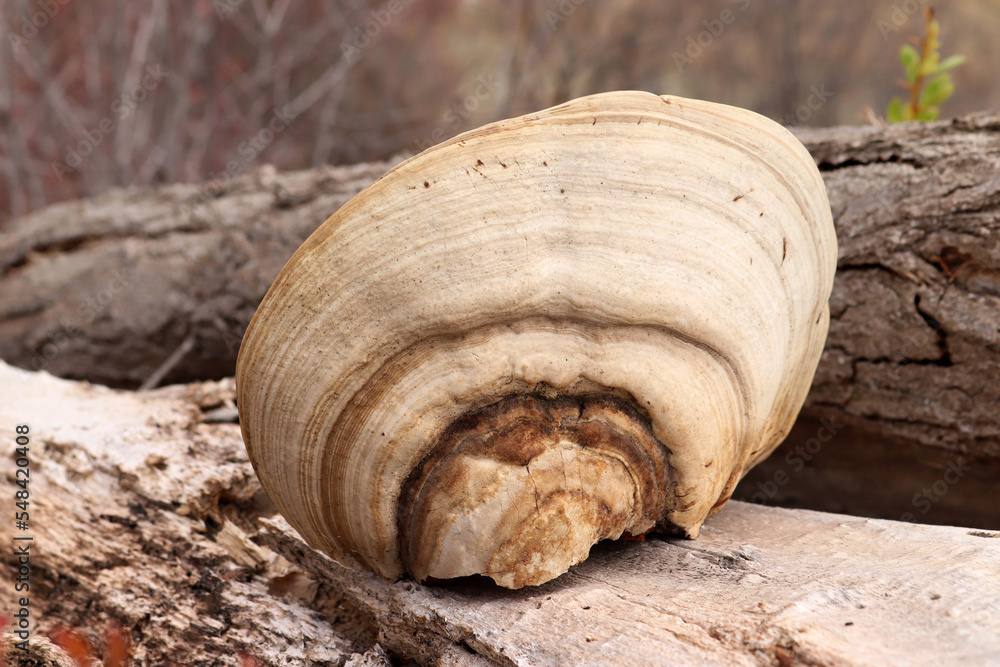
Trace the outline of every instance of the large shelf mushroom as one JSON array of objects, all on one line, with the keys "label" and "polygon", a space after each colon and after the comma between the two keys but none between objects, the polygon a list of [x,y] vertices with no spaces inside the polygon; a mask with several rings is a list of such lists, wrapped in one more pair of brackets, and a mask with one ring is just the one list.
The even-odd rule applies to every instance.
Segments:
[{"label": "large shelf mushroom", "polygon": [[260,481],[278,508],[308,543],[343,563],[397,579],[407,573],[422,581],[482,574],[511,589],[548,581],[584,559],[595,542],[659,529],[696,537],[701,524],[728,500],[738,479],[784,439],[806,395],[828,331],[828,299],[835,269],[836,241],[824,185],[808,153],[786,129],[752,112],[717,104],[638,92],[618,92],[585,97],[541,112],[485,126],[433,147],[397,166],[330,217],[298,250],[275,281],[247,330],[237,365],[238,400],[244,439]]}]

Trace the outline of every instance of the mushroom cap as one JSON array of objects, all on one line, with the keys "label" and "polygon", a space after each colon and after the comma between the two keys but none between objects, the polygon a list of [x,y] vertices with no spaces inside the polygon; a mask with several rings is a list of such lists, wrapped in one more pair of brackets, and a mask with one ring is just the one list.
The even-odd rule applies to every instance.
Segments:
[{"label": "mushroom cap", "polygon": [[587,97],[464,133],[401,163],[337,211],[294,254],[267,293],[245,334],[235,374],[242,431],[252,463],[268,496],[308,543],[346,565],[397,578],[408,572],[421,581],[483,573],[512,588],[545,582],[586,557],[593,542],[659,529],[695,537],[704,520],[726,503],[739,479],[784,439],[802,405],[824,345],[837,247],[825,186],[809,154],[787,129],[752,112],[719,104],[640,92],[614,92]]}]

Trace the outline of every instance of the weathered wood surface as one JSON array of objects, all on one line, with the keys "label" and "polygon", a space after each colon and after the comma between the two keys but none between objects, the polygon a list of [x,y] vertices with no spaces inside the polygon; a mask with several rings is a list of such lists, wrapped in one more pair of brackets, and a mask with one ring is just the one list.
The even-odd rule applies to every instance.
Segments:
[{"label": "weathered wood surface", "polygon": [[[318,585],[282,559],[246,539],[245,531],[254,531],[259,488],[234,423],[211,423],[211,409],[226,409],[234,394],[232,381],[173,387],[149,393],[123,393],[16,369],[0,362],[0,436],[4,465],[0,488],[5,516],[0,523],[0,541],[4,543],[0,607],[7,618],[17,609],[13,577],[18,565],[11,546],[13,536],[30,536],[30,609],[33,635],[40,638],[60,623],[98,634],[110,618],[124,624],[136,645],[136,665],[241,665],[237,653],[247,651],[268,665],[341,665],[353,652],[334,596],[323,598],[330,606],[311,606]],[[20,531],[14,526],[15,427],[18,423],[30,425],[29,531]],[[13,664],[25,664],[21,652],[11,650],[9,635],[5,646]]]},{"label": "weathered wood surface", "polygon": [[622,543],[596,547],[588,560],[557,580],[537,588],[508,591],[477,581],[425,587],[407,581],[391,584],[376,576],[350,571],[304,545],[283,519],[267,520],[261,540],[372,613],[388,631],[383,640],[398,650],[430,660],[444,638],[503,665],[720,665],[991,665],[1000,663],[1000,538],[1000,534],[950,527],[924,526],[731,502],[721,513],[707,522],[697,541],[651,539],[644,543]]},{"label": "weathered wood surface", "polygon": [[[903,465],[898,485],[881,486],[876,478],[809,499],[810,484],[801,484],[801,494],[790,494],[791,484],[768,498],[778,502],[840,502],[844,509],[887,516],[909,514],[938,521],[964,517],[963,507],[979,525],[1000,526],[1000,509],[983,490],[1000,482],[1000,273],[1000,114],[982,114],[949,121],[882,128],[850,127],[797,131],[823,171],[837,227],[840,249],[829,340],[804,412],[806,418],[834,420],[849,427],[834,443],[838,451],[852,447],[865,470]],[[0,242],[0,357],[21,366],[120,387],[231,375],[241,335],[263,293],[297,245],[340,205],[391,165],[381,163],[281,174],[265,167],[207,198],[196,186],[176,185],[149,191],[116,191],[93,200],[56,205],[26,219]],[[973,467],[978,481],[957,485],[926,515],[913,511],[914,493],[937,480],[952,460]],[[765,464],[761,472],[769,480],[786,455],[817,431],[814,425]]]},{"label": "weathered wood surface", "polygon": [[[7,467],[0,482],[0,495],[10,498],[15,490],[12,457],[14,424],[27,423],[31,429],[31,520],[32,549],[31,610],[37,637],[60,622],[95,631],[110,617],[123,623],[135,641],[137,664],[236,665],[238,651],[249,650],[265,665],[341,665],[354,650],[353,664],[380,664],[378,647],[360,655],[376,637],[360,618],[373,619],[379,641],[394,657],[447,665],[988,665],[1000,662],[1000,534],[961,528],[923,526],[732,503],[706,524],[698,541],[651,539],[645,542],[598,546],[588,561],[539,589],[506,592],[480,580],[428,586],[346,570],[304,545],[262,497],[231,414],[232,380],[136,392],[119,392],[0,365],[0,430]],[[13,609],[12,556],[5,551],[0,594],[2,609]],[[0,521],[0,541],[10,545],[14,527]]]}]

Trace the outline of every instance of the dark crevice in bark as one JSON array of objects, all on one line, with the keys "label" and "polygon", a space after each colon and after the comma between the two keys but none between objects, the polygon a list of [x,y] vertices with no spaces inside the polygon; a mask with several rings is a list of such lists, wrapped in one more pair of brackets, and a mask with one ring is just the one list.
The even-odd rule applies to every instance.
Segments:
[{"label": "dark crevice in bark", "polygon": [[153,232],[144,232],[140,230],[128,230],[116,231],[100,234],[88,234],[50,241],[15,251],[12,256],[1,262],[2,270],[0,277],[6,277],[34,260],[49,256],[56,256],[70,253],[104,242],[123,242],[136,239],[158,240],[174,234],[197,234],[209,230],[206,225],[181,225]]},{"label": "dark crevice in bark", "polygon": [[864,155],[857,157],[843,157],[837,161],[827,160],[820,160],[817,165],[821,172],[829,172],[843,169],[851,167],[862,167],[874,164],[906,164],[919,169],[925,168],[926,165],[914,157],[904,157],[900,155],[893,154],[888,156],[880,155],[868,156]]},{"label": "dark crevice in bark", "polygon": [[857,263],[837,265],[837,273],[843,273],[849,271],[882,271],[888,273],[893,276],[900,276],[893,268],[877,262],[861,262]]},{"label": "dark crevice in bark", "polygon": [[932,362],[930,364],[945,367],[949,367],[953,365],[948,345],[947,333],[940,323],[930,315],[923,311],[920,307],[921,297],[919,293],[914,296],[914,305],[918,313],[921,317],[930,327],[936,331],[937,337],[937,345],[940,352],[940,357]]}]

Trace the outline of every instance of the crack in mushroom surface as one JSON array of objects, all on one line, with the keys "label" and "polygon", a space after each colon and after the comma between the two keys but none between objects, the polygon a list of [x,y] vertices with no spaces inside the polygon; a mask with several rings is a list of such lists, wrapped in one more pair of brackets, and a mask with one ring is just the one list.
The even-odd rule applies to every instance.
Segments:
[{"label": "crack in mushroom surface", "polygon": [[344,564],[396,578],[409,574],[421,581],[483,574],[509,589],[544,583],[584,559],[595,542],[658,530],[696,537],[702,522],[726,503],[739,479],[783,440],[805,398],[826,337],[837,243],[824,186],[809,154],[786,129],[752,112],[718,104],[632,91],[596,95],[464,133],[400,164],[336,212],[296,252],[270,288],[245,334],[236,370],[242,432],[255,470],[270,498],[308,543]]}]

